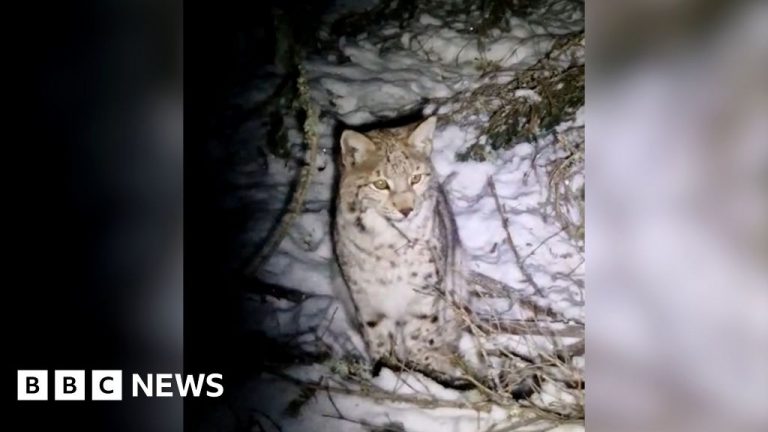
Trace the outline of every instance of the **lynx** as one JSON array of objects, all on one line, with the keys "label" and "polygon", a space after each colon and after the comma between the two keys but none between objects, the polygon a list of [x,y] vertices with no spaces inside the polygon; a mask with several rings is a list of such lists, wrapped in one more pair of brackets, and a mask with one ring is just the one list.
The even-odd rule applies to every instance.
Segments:
[{"label": "lynx", "polygon": [[398,128],[378,129],[364,134],[347,129],[341,136],[341,165],[334,233],[335,248],[340,268],[352,301],[352,315],[356,317],[372,361],[414,369],[440,382],[461,383],[461,372],[452,359],[457,352],[462,327],[453,305],[463,297],[460,276],[464,260],[454,218],[430,159],[436,117],[431,117],[420,123]]}]

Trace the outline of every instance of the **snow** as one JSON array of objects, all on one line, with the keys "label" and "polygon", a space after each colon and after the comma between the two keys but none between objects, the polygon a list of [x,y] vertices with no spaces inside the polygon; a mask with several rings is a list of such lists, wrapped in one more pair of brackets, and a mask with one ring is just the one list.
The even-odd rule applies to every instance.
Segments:
[{"label": "snow", "polygon": [[[313,97],[324,106],[329,106],[343,123],[350,125],[363,124],[377,119],[394,117],[398,114],[415,109],[425,101],[446,98],[479,85],[482,72],[478,67],[481,62],[494,63],[503,68],[520,70],[532,65],[551,47],[552,37],[549,29],[534,26],[515,18],[510,23],[511,32],[486,35],[482,44],[477,43],[476,37],[453,29],[463,27],[461,19],[452,25],[450,16],[438,17],[432,14],[422,14],[417,22],[404,31],[394,27],[385,28],[375,33],[364,34],[353,40],[341,39],[340,49],[349,62],[342,65],[329,64],[326,58],[309,61],[307,66],[311,79],[319,84],[313,87]],[[391,45],[391,35],[401,33],[397,46]],[[434,10],[435,14],[446,10]]]},{"label": "snow", "polygon": [[[490,431],[517,424],[519,431],[583,431],[583,425],[560,425],[553,429],[549,422],[538,419],[521,409],[503,409],[497,406],[479,407],[475,409],[433,406],[426,402],[418,409],[401,402],[379,398],[369,398],[332,391],[317,390],[298,410],[296,414],[287,414],[284,409],[300,397],[301,389],[294,384],[273,375],[266,375],[242,390],[243,397],[237,400],[245,407],[252,406],[257,403],[260,408],[250,422],[259,425],[267,431],[278,431],[274,424],[278,420],[282,430],[297,431],[364,431],[366,425],[391,425],[393,431],[431,432],[436,430],[455,431]],[[381,374],[380,381],[392,381],[383,387],[391,387],[398,379],[392,375]],[[292,373],[303,376],[319,372],[296,369]],[[407,387],[400,382],[400,388]]]},{"label": "snow", "polygon": [[[300,304],[272,298],[265,302],[253,296],[247,300],[248,325],[284,342],[299,345],[304,351],[321,351],[329,345],[336,359],[363,348],[359,335],[349,324],[334,267],[330,229],[335,166],[333,160],[334,137],[340,125],[355,126],[378,120],[394,118],[420,110],[426,115],[439,111],[441,115],[434,141],[432,160],[454,210],[459,233],[474,270],[497,279],[526,294],[533,294],[509,245],[488,181],[492,177],[508,220],[510,232],[533,280],[544,289],[544,297],[534,299],[576,322],[584,323],[584,285],[573,283],[584,279],[583,253],[580,248],[544,210],[548,184],[545,165],[559,155],[550,142],[520,144],[484,162],[458,162],[455,155],[479,139],[485,119],[480,116],[465,116],[459,125],[449,120],[459,109],[452,99],[491,80],[509,81],[509,70],[520,70],[535,63],[551,45],[552,39],[542,26],[532,26],[519,19],[511,23],[511,33],[491,32],[481,47],[456,19],[440,9],[421,15],[403,30],[382,24],[382,29],[339,41],[339,48],[348,61],[338,65],[334,56],[313,56],[305,62],[313,100],[323,112],[319,134],[321,151],[315,164],[325,169],[314,172],[305,209],[260,274],[262,280],[312,295]],[[268,431],[278,419],[283,430],[362,430],[362,424],[404,424],[407,431],[462,431],[493,430],[521,422],[520,430],[547,430],[556,424],[534,419],[522,407],[446,408],[435,402],[433,409],[372,399],[360,394],[346,394],[318,391],[297,416],[285,415],[285,408],[302,389],[283,377],[266,374],[254,380],[238,399],[244,408],[259,403],[259,423]],[[277,216],[296,175],[296,167],[270,156],[268,175],[254,180],[255,186],[240,195],[241,202],[272,214],[274,218],[254,221],[243,241],[252,244],[260,241]],[[470,403],[480,395],[447,389],[418,374],[398,373],[385,369],[367,385],[399,395],[428,395],[432,400]],[[305,381],[334,375],[327,364],[284,371]],[[505,70],[488,79],[476,66],[479,60],[496,62]],[[254,88],[237,100],[247,105],[268,92]],[[294,124],[288,138],[295,145],[301,144],[300,128]],[[508,303],[485,306],[518,317]],[[583,425],[563,425],[551,430],[567,431],[583,430]],[[584,126],[581,111],[573,123],[561,127]],[[544,398],[556,399],[551,388]],[[572,28],[557,28],[560,34]]]}]

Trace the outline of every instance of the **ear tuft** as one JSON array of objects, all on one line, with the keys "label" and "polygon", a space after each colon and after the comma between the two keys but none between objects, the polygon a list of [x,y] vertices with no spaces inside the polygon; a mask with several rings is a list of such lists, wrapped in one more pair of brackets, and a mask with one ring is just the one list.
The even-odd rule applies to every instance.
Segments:
[{"label": "ear tuft", "polygon": [[350,130],[345,130],[340,137],[341,146],[342,163],[346,169],[355,166],[361,163],[375,151],[375,144],[363,134]]},{"label": "ear tuft", "polygon": [[432,150],[433,137],[437,120],[436,116],[430,116],[416,127],[416,128],[410,135],[408,140],[409,144],[424,154],[429,155],[431,154]]}]

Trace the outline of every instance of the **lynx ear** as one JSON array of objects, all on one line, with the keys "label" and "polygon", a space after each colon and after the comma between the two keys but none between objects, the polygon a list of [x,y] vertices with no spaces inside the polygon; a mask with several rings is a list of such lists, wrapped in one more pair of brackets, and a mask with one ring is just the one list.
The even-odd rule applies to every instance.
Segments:
[{"label": "lynx ear", "polygon": [[349,168],[358,165],[368,157],[375,151],[375,144],[362,134],[351,130],[345,130],[342,134],[340,139],[341,145],[342,164],[345,168]]},{"label": "lynx ear", "polygon": [[408,138],[408,143],[417,150],[428,156],[431,154],[432,150],[433,137],[436,125],[436,116],[431,116],[418,125]]}]

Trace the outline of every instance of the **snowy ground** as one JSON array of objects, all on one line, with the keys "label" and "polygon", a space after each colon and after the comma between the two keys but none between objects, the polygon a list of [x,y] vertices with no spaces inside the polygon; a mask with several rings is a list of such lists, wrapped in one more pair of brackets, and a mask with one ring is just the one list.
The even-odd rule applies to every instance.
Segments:
[{"label": "snowy ground", "polygon": [[[420,109],[424,115],[438,113],[439,117],[432,159],[455,211],[460,235],[474,269],[506,283],[538,304],[550,308],[574,323],[584,323],[584,272],[583,247],[567,235],[548,211],[548,163],[563,155],[549,136],[540,142],[519,144],[484,162],[458,162],[455,155],[480,139],[485,119],[482,115],[466,116],[456,101],[461,95],[485,83],[509,80],[515,72],[534,64],[551,47],[553,33],[571,32],[583,25],[583,17],[567,9],[547,22],[530,23],[510,17],[511,33],[490,32],[482,50],[460,20],[438,8],[422,14],[404,30],[385,23],[356,38],[339,40],[339,48],[346,62],[339,62],[338,52],[309,59],[305,64],[314,102],[321,108],[319,155],[302,214],[263,269],[260,279],[309,294],[302,303],[269,297],[265,300],[254,296],[247,301],[249,324],[274,338],[313,353],[331,347],[336,360],[360,345],[359,337],[347,322],[345,314],[336,297],[338,286],[334,276],[329,214],[335,170],[332,148],[342,124],[352,127],[408,114]],[[393,430],[400,431],[583,430],[583,425],[544,420],[529,408],[487,405],[478,392],[459,392],[440,387],[424,378],[385,370],[369,383],[342,380],[354,374],[344,373],[344,363],[333,360],[323,364],[290,367],[274,375],[265,375],[244,389],[235,411],[252,413],[250,421],[268,430],[297,431]],[[275,217],[254,221],[243,242],[258,243],[279,214],[296,173],[296,165],[270,157],[267,174],[237,197],[237,203],[272,213]],[[507,241],[507,235],[487,182],[492,177],[524,269],[535,281],[536,289],[528,283]],[[266,93],[267,80],[237,97],[244,107],[257,103]],[[241,129],[239,140],[257,140],[264,137],[260,122],[254,121]],[[298,124],[293,123],[288,137],[297,155],[301,154],[303,138]],[[501,68],[495,73],[487,74],[477,64],[488,60]],[[583,126],[583,109],[572,123],[559,125],[560,130]],[[294,412],[287,408],[304,394],[307,400]],[[337,390],[312,389],[297,382],[329,386]],[[578,189],[584,178],[577,175],[569,186]],[[409,403],[401,398],[429,396]]]}]

